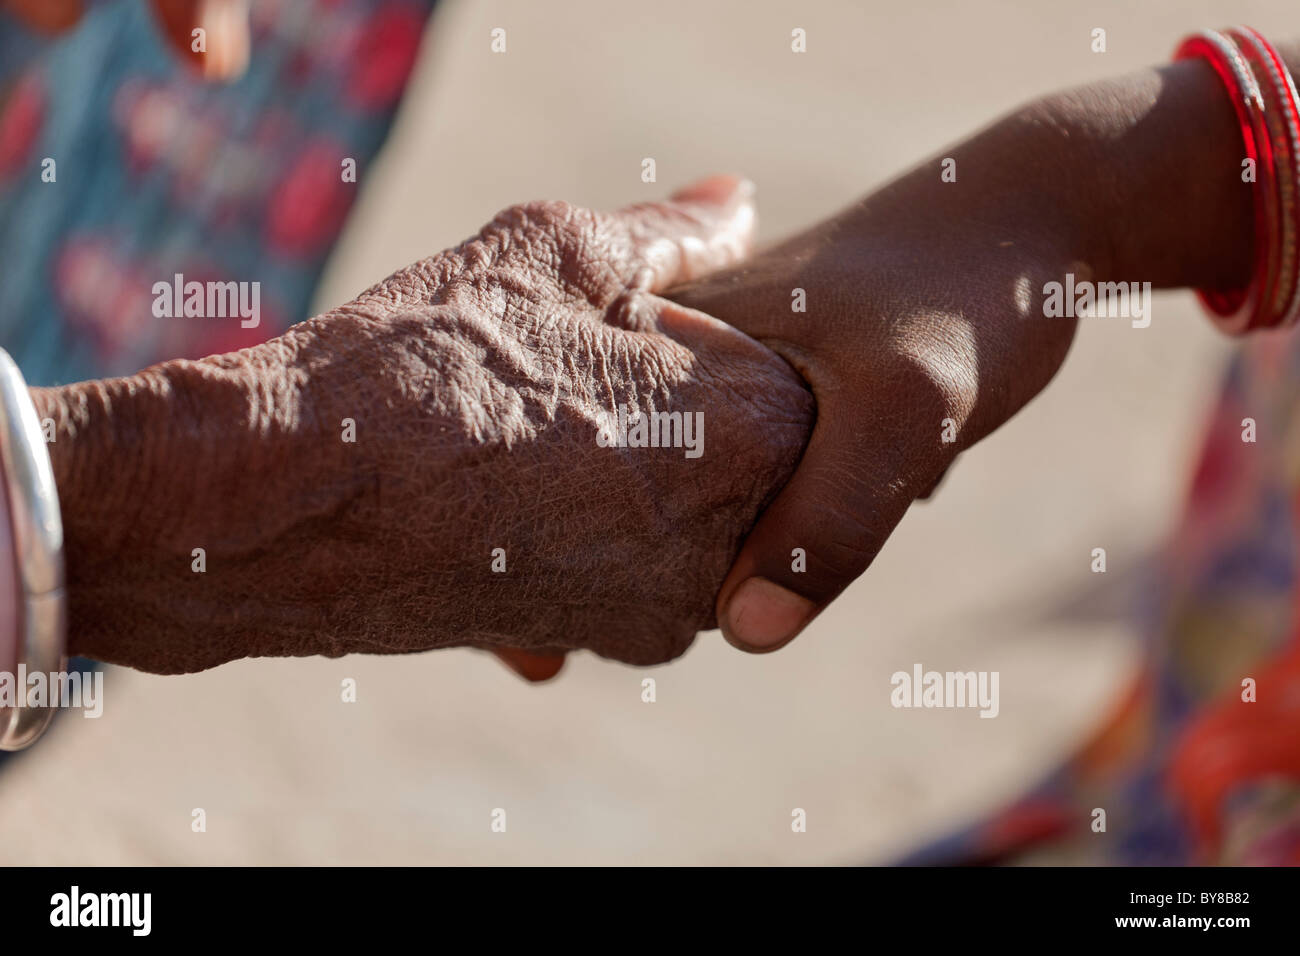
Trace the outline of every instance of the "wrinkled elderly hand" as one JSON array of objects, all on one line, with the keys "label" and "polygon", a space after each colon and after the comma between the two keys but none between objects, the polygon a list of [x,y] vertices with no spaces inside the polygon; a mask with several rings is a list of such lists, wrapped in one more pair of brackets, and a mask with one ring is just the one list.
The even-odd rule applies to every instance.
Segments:
[{"label": "wrinkled elderly hand", "polygon": [[[65,518],[71,652],[156,672],[192,672],[245,656],[404,652],[461,645],[555,653],[580,647],[636,665],[666,661],[684,652],[697,631],[714,626],[714,598],[742,537],[794,469],[812,426],[812,397],[781,358],[721,322],[658,297],[658,290],[739,259],[748,243],[754,215],[746,186],[718,177],[673,198],[607,215],[549,202],[509,208],[468,242],[403,270],[345,305],[256,348],[196,361],[167,362],[128,378],[33,390],[40,417],[53,419],[57,439],[50,447]],[[638,447],[638,422],[655,421],[658,447]]]}]

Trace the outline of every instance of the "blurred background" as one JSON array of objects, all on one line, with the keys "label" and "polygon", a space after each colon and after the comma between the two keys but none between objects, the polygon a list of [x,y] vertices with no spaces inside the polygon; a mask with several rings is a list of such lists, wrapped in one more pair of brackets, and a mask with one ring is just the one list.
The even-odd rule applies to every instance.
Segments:
[{"label": "blurred background", "polygon": [[[959,461],[934,501],[914,507],[870,572],[796,642],[775,656],[747,657],[708,632],[682,660],[646,672],[576,654],[553,683],[528,687],[486,654],[459,650],[408,657],[244,661],[184,679],[109,669],[103,719],[63,718],[45,741],[0,772],[0,864],[705,864],[879,863],[1011,799],[1054,766],[1125,689],[1137,655],[1137,616],[1146,565],[1181,504],[1199,426],[1230,344],[1211,330],[1189,293],[1157,296],[1151,328],[1135,330],[1124,320],[1085,320],[1063,373],[1022,415]],[[762,239],[771,240],[825,216],[1033,96],[1163,62],[1189,30],[1246,22],[1279,39],[1297,33],[1292,6],[1279,2],[916,2],[659,0],[651,5],[592,1],[446,0],[437,6],[387,148],[361,176],[361,193],[315,297],[318,310],[342,303],[401,266],[465,239],[504,205],[542,197],[605,208],[654,197],[713,171],[743,172],[758,183]],[[890,675],[920,662],[928,669],[1001,671],[1001,714],[891,708]],[[1094,547],[1107,548],[1108,574],[1089,572]],[[656,159],[658,183],[640,181],[642,158]],[[492,809],[507,810],[508,832],[490,832]],[[491,53],[490,31],[506,29],[507,53]],[[342,679],[357,680],[357,703],[340,702]],[[807,53],[790,52],[793,28],[807,30]],[[807,833],[791,832],[791,809],[807,811]],[[1091,52],[1093,28],[1107,30],[1107,53]],[[642,703],[643,677],[656,679],[657,702]],[[192,809],[206,811],[207,833],[191,832]]]}]

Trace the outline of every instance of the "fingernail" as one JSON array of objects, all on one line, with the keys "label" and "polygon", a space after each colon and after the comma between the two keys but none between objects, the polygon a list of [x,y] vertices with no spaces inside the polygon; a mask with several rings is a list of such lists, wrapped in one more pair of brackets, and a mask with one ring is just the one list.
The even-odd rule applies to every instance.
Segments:
[{"label": "fingernail", "polygon": [[531,683],[543,682],[552,678],[562,669],[566,661],[566,655],[551,656],[534,654],[514,648],[495,648],[491,651],[502,663],[519,676]]},{"label": "fingernail", "polygon": [[815,610],[814,604],[801,596],[762,577],[750,577],[736,589],[721,616],[720,625],[729,642],[745,650],[764,651],[776,649],[795,637],[813,617]]},{"label": "fingernail", "polygon": [[675,192],[671,197],[674,201],[691,202],[703,202],[723,205],[752,199],[756,190],[755,184],[750,180],[727,174],[720,174],[703,179]]}]

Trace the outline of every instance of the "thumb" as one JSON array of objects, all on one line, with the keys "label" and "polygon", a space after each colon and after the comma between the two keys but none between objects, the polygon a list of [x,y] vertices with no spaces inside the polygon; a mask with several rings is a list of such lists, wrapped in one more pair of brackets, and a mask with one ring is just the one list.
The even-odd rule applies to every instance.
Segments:
[{"label": "thumb", "polygon": [[643,292],[658,293],[671,286],[739,262],[749,253],[756,224],[753,183],[736,176],[718,175],[697,182],[675,193],[668,201],[636,204],[607,215],[610,220],[629,236],[636,286]]},{"label": "thumb", "polygon": [[796,636],[855,579],[866,570],[915,497],[915,482],[899,478],[903,461],[897,436],[863,437],[860,416],[833,406],[819,407],[817,424],[794,477],[765,511],[745,541],[716,599],[718,624],[727,640],[741,649],[761,653],[780,649]]}]

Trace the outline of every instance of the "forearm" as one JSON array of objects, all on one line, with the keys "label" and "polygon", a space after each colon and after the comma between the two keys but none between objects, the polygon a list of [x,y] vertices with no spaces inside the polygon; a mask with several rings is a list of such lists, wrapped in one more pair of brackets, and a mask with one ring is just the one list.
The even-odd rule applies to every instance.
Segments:
[{"label": "forearm", "polygon": [[[1026,216],[1060,215],[1069,219],[1078,256],[1101,281],[1150,281],[1154,287],[1241,288],[1249,282],[1253,247],[1253,183],[1242,176],[1245,147],[1228,91],[1207,62],[1190,58],[1136,74],[1049,96],[1010,116],[986,136],[1041,149],[1048,160],[1022,172],[1033,183],[1027,190]],[[1300,71],[1300,44],[1286,44],[1280,50],[1292,72]]]},{"label": "forearm", "polygon": [[[278,529],[272,504],[291,492],[294,476],[286,466],[295,444],[304,440],[295,418],[299,400],[285,377],[260,367],[272,361],[274,342],[259,349],[197,362],[167,362],[127,377],[30,390],[40,420],[54,433],[48,445],[62,512],[69,615],[69,652],[107,660],[137,659],[145,643],[165,662],[167,635],[207,627],[220,610],[201,583],[208,561],[220,566],[267,544]],[[247,619],[257,620],[260,610],[253,604],[242,609]]]},{"label": "forearm", "polygon": [[[1253,240],[1252,183],[1242,179],[1245,148],[1229,96],[1208,63],[1193,59],[1043,97],[957,144],[781,249],[804,259],[823,248],[828,238],[849,239],[863,255],[908,246],[933,249],[934,259],[957,264],[993,248],[1087,271],[1098,281],[1150,281],[1154,287],[1241,288],[1249,281]],[[1300,71],[1300,44],[1283,45],[1282,54],[1294,71]],[[941,180],[944,160],[952,160],[955,183]]]},{"label": "forearm", "polygon": [[1244,144],[1228,93],[1207,62],[1193,58],[1128,77],[1049,97],[1026,114],[1056,129],[1078,160],[1059,199],[1077,209],[1082,243],[1101,280],[1150,282],[1156,287],[1242,288],[1249,282],[1253,241],[1253,183],[1243,180]]},{"label": "forearm", "polygon": [[185,494],[176,494],[191,476],[180,472],[196,454],[207,456],[198,422],[182,420],[182,412],[193,405],[178,399],[175,371],[164,364],[129,377],[88,381],[54,388],[31,388],[31,395],[46,434],[72,566],[100,564],[138,544],[142,524],[175,526],[174,517],[167,514]]}]

